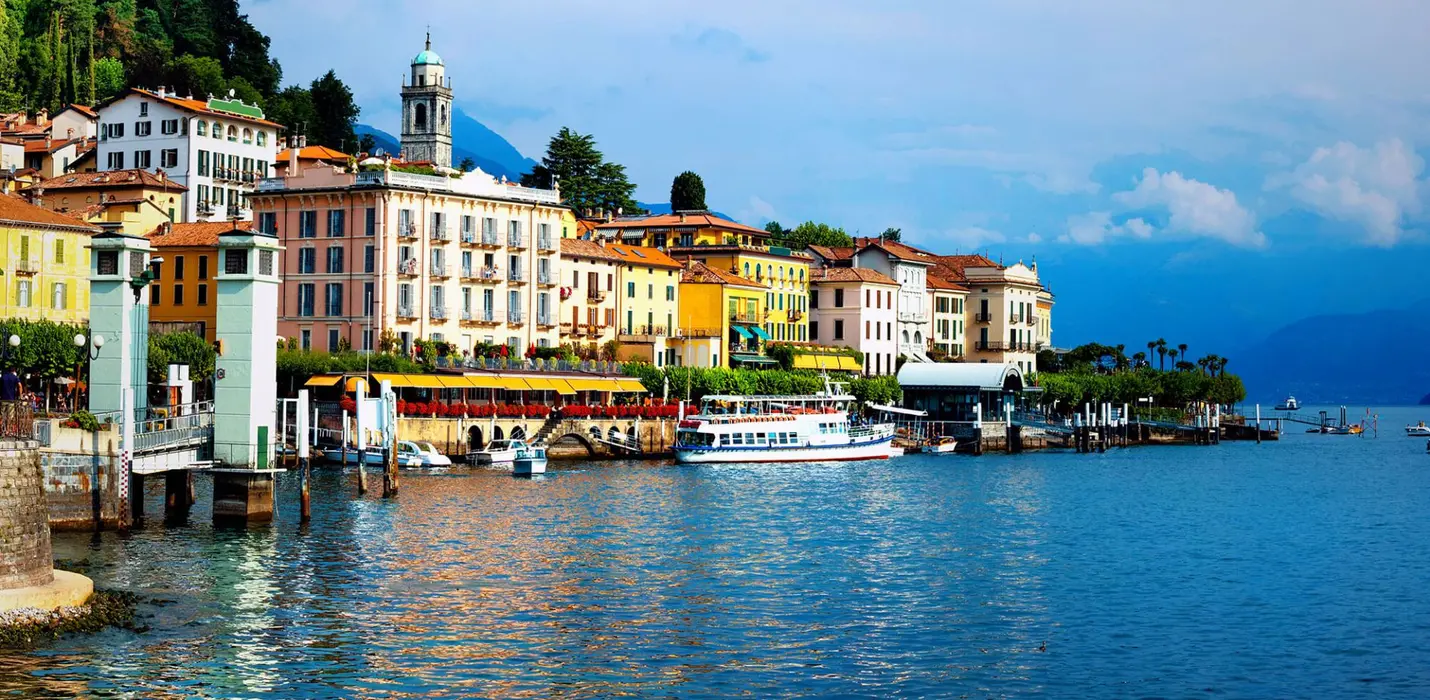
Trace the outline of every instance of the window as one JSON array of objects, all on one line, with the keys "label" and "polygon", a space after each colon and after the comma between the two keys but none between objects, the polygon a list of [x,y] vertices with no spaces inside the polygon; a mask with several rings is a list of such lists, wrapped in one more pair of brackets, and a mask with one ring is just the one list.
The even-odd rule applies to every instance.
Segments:
[{"label": "window", "polygon": [[161,286],[157,284],[153,284],[150,288],[150,306],[161,306]]},{"label": "window", "polygon": [[134,154],[135,158],[134,164],[135,168],[146,169],[151,166],[151,151],[147,150],[137,150]]},{"label": "window", "polygon": [[180,281],[184,279],[185,265],[185,257],[181,255],[175,257],[174,266],[174,273],[173,280]]},{"label": "window", "polygon": [[196,123],[196,136],[207,136],[207,122],[201,120]]},{"label": "window", "polygon": [[161,167],[171,169],[178,167],[178,149],[163,149],[161,152]]},{"label": "window", "polygon": [[276,212],[261,212],[258,216],[258,228],[259,232],[271,235],[277,235],[276,224]]},{"label": "window", "polygon": [[871,322],[866,319],[865,326],[865,340],[871,340]]},{"label": "window", "polygon": [[315,285],[311,283],[304,283],[299,285],[298,292],[298,316],[309,317],[314,316],[314,303]]},{"label": "window", "polygon": [[140,102],[139,106],[140,108],[140,117],[148,116],[148,111],[149,104],[146,102]]},{"label": "window", "polygon": [[376,208],[370,207],[365,210],[365,231],[364,235],[369,236],[374,236],[376,229]]},{"label": "window", "polygon": [[303,274],[313,274],[315,271],[315,249],[310,247],[299,249],[299,254],[298,273]]},{"label": "window", "polygon": [[374,311],[375,297],[375,286],[373,282],[364,283],[364,315],[369,317],[373,315]]},{"label": "window", "polygon": [[229,249],[224,251],[225,256],[224,259],[225,273],[231,275],[244,275],[248,273],[248,259],[246,250]]},{"label": "window", "polygon": [[[200,150],[197,153],[197,167],[199,176],[210,176],[210,154],[208,151]],[[204,199],[202,196],[200,199]]]},{"label": "window", "polygon": [[653,300],[654,296],[653,295],[653,290],[654,284],[648,284],[648,300]]},{"label": "window", "polygon": [[334,327],[330,327],[328,330],[328,352],[337,352],[340,344],[340,333],[338,328]]},{"label": "window", "polygon": [[124,135],[124,123],[117,123],[109,126],[109,137],[116,139],[122,138]]},{"label": "window", "polygon": [[197,304],[200,306],[204,306],[208,305],[208,284],[199,284],[197,287]]},{"label": "window", "polygon": [[265,131],[259,130],[256,135],[256,145],[261,147],[266,146],[267,136]]},{"label": "window", "polygon": [[[209,200],[209,186],[201,184],[197,185],[197,204],[202,205],[206,205]],[[260,226],[260,231],[261,230],[261,223]]]},{"label": "window", "polygon": [[249,128],[244,128],[242,131],[242,142],[245,144],[251,144],[253,139],[253,131]]},{"label": "window", "polygon": [[812,321],[809,324],[809,330],[810,340],[813,342],[818,342],[819,337],[818,332],[818,322]]},{"label": "window", "polygon": [[343,272],[344,262],[344,249],[340,246],[332,246],[327,249],[327,260],[326,271],[330,274],[339,274]]},{"label": "window", "polygon": [[312,238],[316,237],[316,233],[317,211],[299,211],[300,221],[300,225],[299,238]]},{"label": "window", "polygon": [[371,273],[375,271],[375,246],[371,245],[366,245],[364,251],[364,272]]},{"label": "window", "polygon": [[184,303],[184,286],[180,284],[173,285],[172,302],[172,306],[182,306]]},{"label": "window", "polygon": [[[163,279],[163,261],[158,262],[151,262],[150,268],[152,269],[154,280]],[[22,251],[22,257],[25,255]],[[22,250],[23,252],[23,245]]]},{"label": "window", "polygon": [[52,283],[51,308],[57,310],[63,310],[67,308],[67,297],[66,284],[62,282]]},{"label": "window", "polygon": [[237,142],[238,138],[238,132],[236,127],[230,124],[227,128],[227,140],[231,142]]},{"label": "window", "polygon": [[212,137],[216,139],[223,139],[223,129],[221,123],[215,120],[212,124]]},{"label": "window", "polygon": [[152,129],[152,123],[149,121],[140,121],[135,123],[135,133],[137,137],[146,137],[151,135]]},{"label": "window", "polygon": [[635,298],[635,282],[628,282],[627,294],[628,298]]},{"label": "window", "polygon": [[113,151],[107,154],[107,169],[112,170],[120,170],[124,169],[124,153],[119,151]]},{"label": "window", "polygon": [[343,283],[328,283],[325,289],[325,315],[332,317],[342,315],[343,297]]},{"label": "window", "polygon": [[[864,306],[867,308],[871,307],[871,290],[867,289],[865,291],[865,297]],[[882,293],[880,293],[880,300],[882,297]]]},{"label": "window", "polygon": [[673,285],[667,285],[666,292],[666,301],[675,301],[675,295],[676,287]]},{"label": "window", "polygon": [[844,340],[844,322],[841,318],[834,321],[834,340]]},{"label": "window", "polygon": [[[834,307],[844,307],[844,289],[834,289]],[[836,330],[836,339],[841,337]]]},{"label": "window", "polygon": [[65,254],[64,241],[60,239],[55,240],[54,255],[54,262],[61,264],[65,262]]},{"label": "window", "polygon": [[328,223],[328,237],[341,237],[344,235],[345,221],[345,211],[340,209],[329,210]]},{"label": "window", "polygon": [[167,135],[177,134],[179,130],[179,119],[166,119],[161,121],[161,133]]},{"label": "window", "polygon": [[818,290],[810,290],[809,308],[818,308],[819,293]]}]

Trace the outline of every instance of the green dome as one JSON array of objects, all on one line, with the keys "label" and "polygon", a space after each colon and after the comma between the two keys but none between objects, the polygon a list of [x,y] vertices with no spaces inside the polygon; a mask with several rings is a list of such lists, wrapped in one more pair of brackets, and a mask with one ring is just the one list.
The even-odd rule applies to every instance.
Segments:
[{"label": "green dome", "polygon": [[435,65],[442,66],[444,64],[440,56],[436,53],[430,50],[424,50],[415,57],[413,61],[413,65]]}]

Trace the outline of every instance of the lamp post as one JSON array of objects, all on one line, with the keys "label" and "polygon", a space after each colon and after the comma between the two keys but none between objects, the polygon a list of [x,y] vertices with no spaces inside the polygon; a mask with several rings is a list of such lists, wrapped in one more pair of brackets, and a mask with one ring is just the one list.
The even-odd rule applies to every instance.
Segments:
[{"label": "lamp post", "polygon": [[106,342],[103,336],[94,336],[91,343],[84,334],[76,334],[73,338],[73,342],[77,349],[83,349],[85,353],[84,357],[77,359],[74,381],[73,401],[71,408],[72,412],[79,410],[80,389],[79,391],[80,364],[86,359],[91,362],[97,358],[100,351]]}]

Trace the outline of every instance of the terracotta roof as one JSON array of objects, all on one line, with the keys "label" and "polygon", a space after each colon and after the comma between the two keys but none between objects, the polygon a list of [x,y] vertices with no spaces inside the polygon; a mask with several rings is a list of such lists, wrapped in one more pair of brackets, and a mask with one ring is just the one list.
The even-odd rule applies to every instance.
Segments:
[{"label": "terracotta roof", "polygon": [[72,109],[90,118],[98,118],[98,114],[92,109],[86,106],[78,104],[70,104],[60,110],[60,113]]},{"label": "terracotta roof", "polygon": [[767,286],[758,282],[744,278],[721,268],[715,267],[694,261],[682,271],[681,283],[735,285],[763,289],[767,289]]},{"label": "terracotta roof", "polygon": [[852,247],[833,247],[825,246],[811,245],[807,248],[827,260],[846,260],[852,257],[856,249]]},{"label": "terracotta roof", "polygon": [[620,219],[598,225],[597,229],[616,230],[634,228],[682,227],[708,228],[753,234],[767,238],[772,235],[766,231],[741,224],[709,214],[685,214],[683,222],[680,214],[666,214],[638,218]]},{"label": "terracotta roof", "polygon": [[17,197],[10,195],[0,194],[0,223],[31,224],[41,226],[58,227],[91,233],[100,233],[99,228],[83,223],[68,215],[48,210],[32,205]]},{"label": "terracotta roof", "polygon": [[[148,234],[151,245],[157,248],[170,247],[206,247],[217,246],[219,235],[234,230],[236,225],[232,222],[202,222],[200,223],[180,223],[163,225]],[[239,221],[236,228],[242,231],[252,231],[254,226],[253,221]],[[163,232],[167,228],[167,233]]]},{"label": "terracotta roof", "polygon": [[81,173],[74,173],[44,180],[32,187],[48,190],[90,188],[119,188],[142,187],[180,192],[187,191],[187,187],[170,179],[161,177],[156,173],[141,169],[129,169],[125,170]]},{"label": "terracotta roof", "polygon": [[617,261],[621,258],[595,241],[580,239],[562,238],[560,251],[562,256],[575,257],[582,257],[601,260]]},{"label": "terracotta roof", "polygon": [[576,229],[578,236],[583,237],[588,233],[594,231],[601,222],[597,220],[582,219],[578,219],[576,223]]},{"label": "terracotta roof", "polygon": [[26,141],[16,138],[6,137],[0,136],[0,144],[17,145],[23,145]]},{"label": "terracotta roof", "polygon": [[663,252],[655,248],[632,246],[616,243],[608,243],[605,249],[612,252],[625,264],[629,264],[678,269],[682,269],[683,265]]},{"label": "terracotta roof", "polygon": [[[298,150],[298,159],[303,160],[347,161],[351,156],[335,149],[324,146],[308,146]],[[275,156],[275,162],[282,164],[287,162],[291,156],[293,149],[289,148],[282,151]]]},{"label": "terracotta roof", "polygon": [[79,139],[58,139],[49,141],[43,140],[31,140],[25,142],[24,149],[26,153],[48,153],[57,151],[72,143],[79,141]]},{"label": "terracotta roof", "polygon": [[955,291],[968,291],[968,288],[954,282],[931,275],[926,277],[926,287],[930,289],[935,289]]},{"label": "terracotta roof", "polygon": [[981,267],[1001,269],[999,264],[984,256],[976,255],[935,256],[936,264],[932,271],[933,275],[956,281],[966,281],[965,269],[971,267]]},{"label": "terracotta roof", "polygon": [[810,281],[814,283],[825,282],[862,282],[882,284],[897,286],[899,284],[891,278],[875,270],[864,268],[840,267],[818,268],[810,271]]},{"label": "terracotta roof", "polygon": [[933,254],[898,242],[884,240],[877,238],[855,238],[855,246],[861,251],[868,248],[878,248],[899,259],[917,263],[934,264],[933,258],[938,257]]},{"label": "terracotta roof", "polygon": [[[255,123],[277,128],[284,128],[280,124],[265,120],[234,113],[209,109],[206,100],[200,100],[181,98],[170,96],[161,97],[156,93],[139,88],[130,88],[128,93],[140,94],[185,110],[206,115]],[[122,94],[116,99],[122,99]]]}]

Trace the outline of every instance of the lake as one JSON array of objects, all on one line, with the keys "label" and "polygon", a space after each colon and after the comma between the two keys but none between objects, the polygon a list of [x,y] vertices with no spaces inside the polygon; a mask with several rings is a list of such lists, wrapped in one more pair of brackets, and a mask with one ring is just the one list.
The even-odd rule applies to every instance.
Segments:
[{"label": "lake", "polygon": [[[1281,442],[1136,448],[1091,455],[1051,452],[1006,456],[914,456],[876,463],[683,467],[667,463],[567,463],[532,481],[479,470],[404,475],[399,499],[357,498],[354,473],[324,469],[314,475],[312,524],[298,524],[296,474],[282,476],[275,524],[239,532],[210,527],[206,476],[189,526],[165,528],[156,518],[130,535],[57,534],[54,555],[75,562],[102,587],[133,591],[159,601],[141,606],[149,632],[112,631],[63,641],[36,653],[0,655],[0,691],[32,698],[131,694],[144,697],[690,697],[731,695],[833,697],[1430,697],[1430,460],[1425,441],[1402,436],[1405,423],[1430,418],[1430,408],[1382,409],[1379,437],[1319,436],[1290,427]],[[162,480],[150,480],[148,513],[162,514]]]}]

